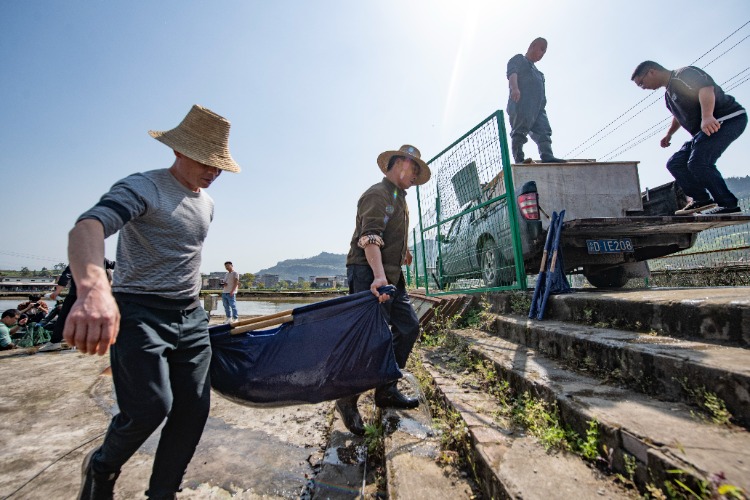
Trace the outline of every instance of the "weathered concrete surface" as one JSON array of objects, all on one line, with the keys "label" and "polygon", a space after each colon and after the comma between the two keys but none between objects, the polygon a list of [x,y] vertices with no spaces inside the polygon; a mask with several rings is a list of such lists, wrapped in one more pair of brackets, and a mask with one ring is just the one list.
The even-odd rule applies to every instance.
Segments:
[{"label": "weathered concrete surface", "polygon": [[[697,338],[750,348],[750,287],[713,287],[709,288],[684,288],[605,290],[575,290],[576,293],[550,296],[545,317],[559,320],[593,324],[604,323],[615,327],[646,331],[652,330],[660,334],[683,338]],[[492,294],[490,298],[495,312],[510,312],[510,294]]]},{"label": "weathered concrete surface", "polygon": [[419,408],[412,410],[400,410],[390,409],[383,411],[383,418],[386,435],[384,448],[387,476],[388,493],[391,500],[432,500],[440,498],[449,498],[453,499],[472,498],[473,493],[466,478],[461,476],[454,467],[441,467],[437,461],[440,451],[440,435],[435,431],[429,411],[423,403]]},{"label": "weathered concrete surface", "polygon": [[[115,408],[111,377],[98,375],[109,365],[108,357],[88,356],[72,351],[28,355],[36,349],[0,352],[0,377],[3,381],[0,402],[0,497],[17,499],[74,498],[80,485],[80,465],[85,454],[100,443]],[[298,498],[304,494],[309,479],[317,470],[323,457],[333,407],[331,403],[269,409],[260,409],[237,405],[213,393],[211,412],[203,437],[186,474],[180,498]],[[159,432],[158,430],[126,464],[114,491],[118,498],[142,498],[147,487]]]},{"label": "weathered concrete surface", "polygon": [[668,400],[695,403],[696,395],[706,391],[712,392],[724,401],[728,410],[732,413],[734,422],[750,429],[750,353],[747,349],[619,330],[582,325],[551,320],[535,321],[516,315],[496,315],[495,331],[505,339],[528,346],[548,356],[561,359],[571,365],[590,370],[615,382],[626,383],[642,392]]},{"label": "weathered concrete surface", "polygon": [[584,435],[588,420],[598,420],[603,444],[613,451],[612,464],[614,471],[626,474],[623,452],[637,458],[636,480],[642,484],[675,478],[667,470],[679,469],[696,478],[706,479],[710,474],[724,472],[728,483],[750,492],[750,434],[744,429],[717,425],[700,421],[685,404],[658,401],[628,389],[606,385],[591,377],[564,368],[556,362],[540,356],[532,349],[476,330],[460,330],[452,333],[470,342],[472,351],[492,361],[518,394],[528,391],[560,405],[562,420],[580,434]]},{"label": "weathered concrete surface", "polygon": [[490,498],[514,498],[535,499],[566,498],[590,499],[611,498],[638,498],[635,494],[618,486],[609,478],[587,465],[577,456],[564,452],[548,452],[535,438],[525,435],[513,426],[508,419],[499,417],[501,409],[496,400],[488,394],[474,389],[462,383],[460,376],[444,368],[444,362],[436,351],[422,349],[425,359],[424,366],[433,379],[436,387],[449,406],[460,413],[471,435],[477,472],[482,479],[484,492]]},{"label": "weathered concrete surface", "polygon": [[[370,478],[374,477],[373,471],[366,471],[366,451],[363,438],[352,434],[346,429],[338,412],[334,411],[330,438],[318,473],[315,477],[312,494],[313,500],[346,500],[359,498],[364,493],[374,494],[377,490],[377,485],[365,480],[365,474],[369,472]],[[360,397],[359,406],[363,420],[366,424],[372,421],[373,417],[371,392]]]}]

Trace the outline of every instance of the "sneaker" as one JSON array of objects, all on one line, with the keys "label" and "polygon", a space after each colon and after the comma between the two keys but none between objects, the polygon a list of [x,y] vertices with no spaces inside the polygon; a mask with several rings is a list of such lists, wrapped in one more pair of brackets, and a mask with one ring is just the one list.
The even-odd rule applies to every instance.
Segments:
[{"label": "sneaker", "polygon": [[59,351],[64,349],[62,342],[54,343],[50,342],[44,343],[46,344],[41,345],[37,351],[38,352],[50,352]]},{"label": "sneaker", "polygon": [[738,206],[734,207],[727,207],[715,206],[714,208],[701,212],[700,215],[719,215],[726,214],[741,213],[742,209]]},{"label": "sneaker", "polygon": [[228,317],[227,317],[224,322],[224,324],[228,324],[232,323],[232,319]]},{"label": "sneaker", "polygon": [[687,215],[698,212],[703,212],[701,211],[712,209],[718,205],[711,200],[703,201],[699,201],[693,200],[687,204],[683,209],[675,211],[675,215]]},{"label": "sneaker", "polygon": [[115,482],[119,475],[119,472],[106,474],[102,474],[94,472],[91,465],[91,461],[93,456],[100,448],[94,448],[85,456],[82,466],[82,482],[78,497],[79,500],[111,500],[115,496],[113,495]]}]

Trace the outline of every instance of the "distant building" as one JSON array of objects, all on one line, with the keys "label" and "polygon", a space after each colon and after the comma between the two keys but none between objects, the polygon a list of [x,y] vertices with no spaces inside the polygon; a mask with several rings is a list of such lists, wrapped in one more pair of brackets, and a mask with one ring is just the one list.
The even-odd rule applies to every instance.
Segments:
[{"label": "distant building", "polygon": [[279,275],[264,274],[262,275],[256,276],[255,282],[262,284],[266,288],[271,288],[276,286],[279,282]]},{"label": "distant building", "polygon": [[9,292],[36,293],[46,293],[54,290],[57,280],[53,277],[21,277],[7,276],[0,278],[0,291]]},{"label": "distant building", "polygon": [[207,275],[202,275],[202,289],[215,290],[222,288],[221,282],[224,278],[226,271],[220,272],[213,272]]},{"label": "distant building", "polygon": [[340,275],[335,276],[319,276],[311,277],[311,283],[314,288],[331,288],[344,287],[348,286],[348,281],[346,276]]}]

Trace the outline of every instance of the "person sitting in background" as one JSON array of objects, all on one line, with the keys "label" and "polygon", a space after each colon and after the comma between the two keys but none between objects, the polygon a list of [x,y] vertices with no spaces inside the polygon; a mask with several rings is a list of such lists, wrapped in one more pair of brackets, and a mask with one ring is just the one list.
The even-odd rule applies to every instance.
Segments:
[{"label": "person sitting in background", "polygon": [[40,295],[31,294],[28,298],[28,302],[20,303],[17,308],[21,314],[27,314],[29,322],[37,323],[41,321],[45,318],[49,311],[48,305],[42,300]]},{"label": "person sitting in background", "polygon": [[39,326],[51,331],[55,325],[63,303],[63,299],[58,299],[50,312],[39,322]]},{"label": "person sitting in background", "polygon": [[[55,291],[50,294],[50,298],[58,300],[58,304],[62,303],[59,315],[53,326],[50,341],[42,345],[37,352],[41,353],[59,351],[72,348],[63,342],[63,333],[66,320],[69,312],[77,299],[77,292],[76,285],[69,266],[67,266],[61,274],[58,280]],[[104,268],[107,274],[107,278],[111,286],[112,278],[112,273],[115,267],[115,262],[104,258]],[[67,295],[64,300],[58,298],[60,293],[68,286],[70,287]]]},{"label": "person sitting in background", "polygon": [[21,318],[21,312],[17,309],[8,309],[2,313],[2,317],[0,323],[0,350],[6,350],[15,349],[17,346],[12,342],[11,335],[15,334],[20,328],[26,324],[27,320],[26,318]]}]

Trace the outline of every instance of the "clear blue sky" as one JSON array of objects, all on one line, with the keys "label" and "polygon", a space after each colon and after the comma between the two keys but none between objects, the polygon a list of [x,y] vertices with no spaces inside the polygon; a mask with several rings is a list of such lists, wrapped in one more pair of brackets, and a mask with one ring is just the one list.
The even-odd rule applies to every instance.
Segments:
[{"label": "clear blue sky", "polygon": [[[743,0],[706,2],[697,0],[611,2],[598,0],[533,2],[402,0],[157,1],[147,2],[4,0],[0,2],[0,167],[4,178],[0,224],[5,229],[0,254],[0,268],[42,269],[67,260],[67,233],[79,214],[93,205],[115,181],[133,172],[169,167],[173,152],[147,135],[149,129],[164,130],[175,127],[195,102],[211,109],[232,121],[230,149],[243,170],[240,174],[224,173],[208,191],[216,202],[215,219],[204,248],[202,272],[222,270],[224,260],[232,260],[239,272],[255,272],[285,259],[309,257],[322,252],[346,253],[353,228],[356,202],[362,191],[381,178],[375,162],[378,153],[408,143],[418,146],[428,160],[507,101],[506,61],[539,35],[548,38],[549,50],[538,66],[545,74],[554,150],[562,157],[649,94],[629,81],[633,68],[647,58],[672,68],[688,65],[750,19],[750,2]],[[658,147],[662,132],[615,159],[640,161],[641,187],[652,187],[671,180],[664,162],[689,135],[681,130],[668,150]],[[750,38],[706,67],[707,63],[749,34],[750,24],[699,62],[720,84],[750,66]],[[600,158],[669,115],[661,100],[577,157]],[[718,163],[725,176],[749,175],[750,132],[746,132]],[[729,92],[750,107],[750,81]],[[114,259],[115,237],[108,239],[107,255]],[[416,215],[416,192],[409,192],[414,220]],[[531,144],[526,152],[538,156]]]}]

